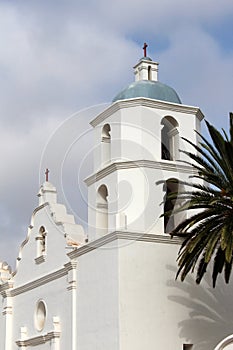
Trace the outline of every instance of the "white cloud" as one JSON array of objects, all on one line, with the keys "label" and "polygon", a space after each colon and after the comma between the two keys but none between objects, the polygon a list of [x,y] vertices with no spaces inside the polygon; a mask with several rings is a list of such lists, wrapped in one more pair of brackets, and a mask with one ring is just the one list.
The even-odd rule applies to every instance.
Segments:
[{"label": "white cloud", "polygon": [[219,46],[215,40],[207,33],[197,26],[187,26],[173,34],[171,47],[160,55],[161,67],[161,80],[163,76],[167,82],[176,82],[176,87],[180,94],[183,103],[192,105],[196,105],[200,107],[206,115],[208,120],[220,127],[228,125],[228,113],[232,108],[232,97],[231,87],[232,83],[231,78],[233,75],[233,53],[225,56],[221,51]]}]

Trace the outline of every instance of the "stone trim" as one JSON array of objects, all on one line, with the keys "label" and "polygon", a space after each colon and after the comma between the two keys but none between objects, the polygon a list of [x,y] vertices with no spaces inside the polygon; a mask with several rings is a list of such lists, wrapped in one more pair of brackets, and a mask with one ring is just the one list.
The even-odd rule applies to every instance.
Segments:
[{"label": "stone trim", "polygon": [[93,250],[103,246],[109,243],[119,239],[124,240],[129,240],[147,242],[151,243],[174,244],[179,245],[183,242],[182,238],[176,237],[172,238],[167,234],[161,235],[150,233],[131,232],[125,231],[115,231],[105,235],[104,236],[93,241],[91,241],[87,244],[81,247],[77,248],[71,252],[67,254],[71,259],[73,259],[83,255]]},{"label": "stone trim", "polygon": [[66,267],[67,272],[72,271],[70,270],[76,269],[77,265],[77,261],[69,261],[68,263],[64,264],[65,269]]},{"label": "stone trim", "polygon": [[3,315],[12,315],[13,313],[13,307],[11,306],[8,306],[4,307],[2,314]]},{"label": "stone trim", "polygon": [[196,170],[192,167],[187,165],[181,164],[181,162],[171,161],[161,161],[141,160],[137,160],[135,161],[116,162],[107,166],[96,173],[93,174],[88,177],[83,181],[89,186],[114,172],[118,170],[126,169],[141,168],[145,168],[160,169],[166,171],[189,173],[189,174],[193,173],[194,175],[195,171]]},{"label": "stone trim", "polygon": [[34,346],[46,343],[46,342],[50,341],[55,338],[60,338],[61,332],[59,331],[51,331],[46,334],[33,337],[22,340],[17,340],[16,342],[17,346],[21,347]]},{"label": "stone trim", "polygon": [[102,137],[102,138],[101,142],[106,143],[111,143],[111,138],[109,137]]},{"label": "stone trim", "polygon": [[90,123],[91,127],[95,127],[101,123],[110,116],[114,113],[121,109],[125,108],[129,108],[138,106],[142,106],[164,110],[179,112],[190,114],[195,114],[199,120],[203,120],[204,116],[200,109],[198,107],[190,106],[179,104],[171,103],[163,101],[155,100],[147,98],[143,98],[139,97],[139,98],[117,101],[108,107],[105,111],[101,113],[94,119]]},{"label": "stone trim", "polygon": [[98,209],[108,209],[108,204],[102,203],[97,203],[97,205],[96,205]]},{"label": "stone trim", "polygon": [[4,283],[5,284],[0,285],[0,293],[3,297],[7,297],[9,292],[7,291],[12,288],[13,288],[13,281],[8,281]]},{"label": "stone trim", "polygon": [[11,290],[11,296],[14,296],[28,291],[55,280],[65,276],[68,273],[69,269],[70,268],[64,267],[59,270],[56,271],[37,279],[25,284],[19,287],[17,287]]},{"label": "stone trim", "polygon": [[68,284],[67,289],[69,291],[77,289],[76,271],[77,266],[77,262],[76,260],[72,260],[64,265],[67,269],[68,272],[67,279]]},{"label": "stone trim", "polygon": [[44,262],[45,262],[45,255],[40,255],[42,256],[37,257],[34,259],[36,264],[40,264]]}]

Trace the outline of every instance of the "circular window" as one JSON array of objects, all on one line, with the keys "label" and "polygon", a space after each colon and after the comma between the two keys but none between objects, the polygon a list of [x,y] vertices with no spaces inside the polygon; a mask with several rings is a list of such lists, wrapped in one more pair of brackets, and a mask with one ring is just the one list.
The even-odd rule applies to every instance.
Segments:
[{"label": "circular window", "polygon": [[44,301],[41,300],[37,302],[35,313],[35,326],[38,331],[44,330],[43,329],[45,324],[46,318],[46,306],[44,302]]}]

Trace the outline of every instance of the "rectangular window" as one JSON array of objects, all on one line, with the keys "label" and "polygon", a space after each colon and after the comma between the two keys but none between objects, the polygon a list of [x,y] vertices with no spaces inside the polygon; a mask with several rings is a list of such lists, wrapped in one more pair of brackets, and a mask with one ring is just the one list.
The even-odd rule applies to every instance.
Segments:
[{"label": "rectangular window", "polygon": [[193,348],[193,344],[183,344],[183,350],[192,350]]}]

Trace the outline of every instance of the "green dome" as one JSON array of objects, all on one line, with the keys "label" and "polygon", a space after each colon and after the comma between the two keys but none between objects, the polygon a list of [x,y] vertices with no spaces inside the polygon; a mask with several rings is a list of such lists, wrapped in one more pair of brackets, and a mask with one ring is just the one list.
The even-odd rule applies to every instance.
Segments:
[{"label": "green dome", "polygon": [[174,89],[162,83],[157,81],[145,80],[141,80],[131,84],[115,96],[112,102],[115,102],[119,100],[132,99],[132,98],[143,97],[152,99],[165,101],[174,103],[181,104],[181,101],[178,95]]}]

